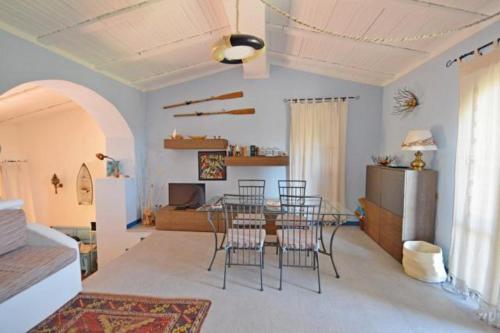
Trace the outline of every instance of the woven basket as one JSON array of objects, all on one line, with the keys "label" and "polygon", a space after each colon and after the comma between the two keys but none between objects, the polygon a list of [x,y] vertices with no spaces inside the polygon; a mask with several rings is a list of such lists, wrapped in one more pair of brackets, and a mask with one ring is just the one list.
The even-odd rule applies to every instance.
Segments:
[{"label": "woven basket", "polygon": [[414,278],[425,282],[436,283],[443,282],[446,278],[446,272],[444,268],[442,250],[439,246],[423,241],[408,241],[404,243],[403,250],[403,267],[406,274]]}]

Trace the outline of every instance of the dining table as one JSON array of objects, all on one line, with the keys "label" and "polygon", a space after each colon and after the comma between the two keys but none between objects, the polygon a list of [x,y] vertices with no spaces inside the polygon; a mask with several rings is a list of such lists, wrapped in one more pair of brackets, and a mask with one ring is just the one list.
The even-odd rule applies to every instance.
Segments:
[{"label": "dining table", "polygon": [[[342,204],[335,202],[331,202],[322,198],[320,213],[320,229],[319,238],[320,246],[319,253],[330,257],[336,279],[340,277],[334,260],[333,243],[338,229],[352,219],[357,219],[354,213]],[[222,204],[223,200],[223,196],[213,196],[197,209],[198,212],[207,212],[207,221],[212,230],[214,238],[214,249],[208,269],[210,272],[218,251],[224,250],[224,244],[226,237],[226,231],[222,231],[222,238],[219,244],[219,232],[215,225],[214,220],[215,214],[223,214],[223,209]],[[282,213],[280,205],[280,200],[276,198],[266,198],[264,202],[264,215],[269,216],[276,216]],[[333,227],[328,244],[328,249],[325,245],[324,228],[329,226]],[[276,245],[276,242],[266,242],[266,245]]]}]

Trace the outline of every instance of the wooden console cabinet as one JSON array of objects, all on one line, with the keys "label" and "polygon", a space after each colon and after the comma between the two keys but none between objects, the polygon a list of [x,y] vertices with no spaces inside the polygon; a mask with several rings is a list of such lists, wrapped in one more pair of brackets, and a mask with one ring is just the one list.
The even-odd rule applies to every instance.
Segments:
[{"label": "wooden console cabinet", "polygon": [[437,194],[437,172],[433,170],[416,171],[411,169],[392,168],[379,166],[368,166],[366,172],[366,187],[365,202],[366,220],[363,225],[363,230],[386,251],[398,261],[402,261],[402,252],[403,242],[409,240],[424,240],[432,243],[434,239],[435,217]]},{"label": "wooden console cabinet", "polygon": [[[155,228],[158,230],[181,231],[213,232],[208,222],[208,212],[199,212],[194,209],[179,210],[175,210],[175,207],[167,206],[162,208],[157,212]],[[225,227],[222,213],[212,213],[212,220],[217,231],[218,232],[223,234]],[[276,235],[275,215],[266,215],[266,223],[265,228],[268,235]]]},{"label": "wooden console cabinet", "polygon": [[[159,230],[188,231],[211,232],[212,230],[208,222],[208,212],[199,212],[194,209],[176,210],[175,207],[167,206],[162,208],[157,212],[156,219],[156,229]],[[212,219],[218,232],[222,232],[224,228],[223,222],[219,214],[215,213],[212,215]]]}]

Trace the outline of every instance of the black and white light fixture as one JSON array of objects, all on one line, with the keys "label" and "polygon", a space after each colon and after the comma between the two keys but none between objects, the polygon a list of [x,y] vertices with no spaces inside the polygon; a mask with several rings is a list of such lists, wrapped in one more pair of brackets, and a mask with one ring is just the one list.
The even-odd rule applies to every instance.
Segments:
[{"label": "black and white light fixture", "polygon": [[225,36],[212,47],[212,56],[216,61],[227,64],[240,64],[252,61],[264,53],[265,49],[265,43],[261,38],[247,34],[241,34],[239,31],[239,0],[236,0],[236,32],[237,33]]}]

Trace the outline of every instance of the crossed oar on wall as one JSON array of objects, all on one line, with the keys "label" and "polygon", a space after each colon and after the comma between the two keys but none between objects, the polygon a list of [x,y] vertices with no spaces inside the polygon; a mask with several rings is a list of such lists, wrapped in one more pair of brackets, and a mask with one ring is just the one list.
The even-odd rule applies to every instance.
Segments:
[{"label": "crossed oar on wall", "polygon": [[[255,108],[247,108],[245,109],[224,110],[212,112],[199,112],[183,114],[175,114],[174,117],[194,117],[199,116],[222,115],[226,114],[235,115],[244,115],[255,114]],[[241,91],[234,92],[220,95],[197,100],[187,101],[181,103],[164,106],[163,109],[168,109],[188,105],[210,101],[217,100],[222,100],[238,98],[243,97],[243,92]]]},{"label": "crossed oar on wall", "polygon": [[234,115],[244,115],[255,114],[255,109],[253,108],[247,108],[247,109],[221,110],[222,111],[210,112],[199,112],[183,114],[175,114],[174,117],[187,117],[200,116],[221,115],[227,114]]}]

